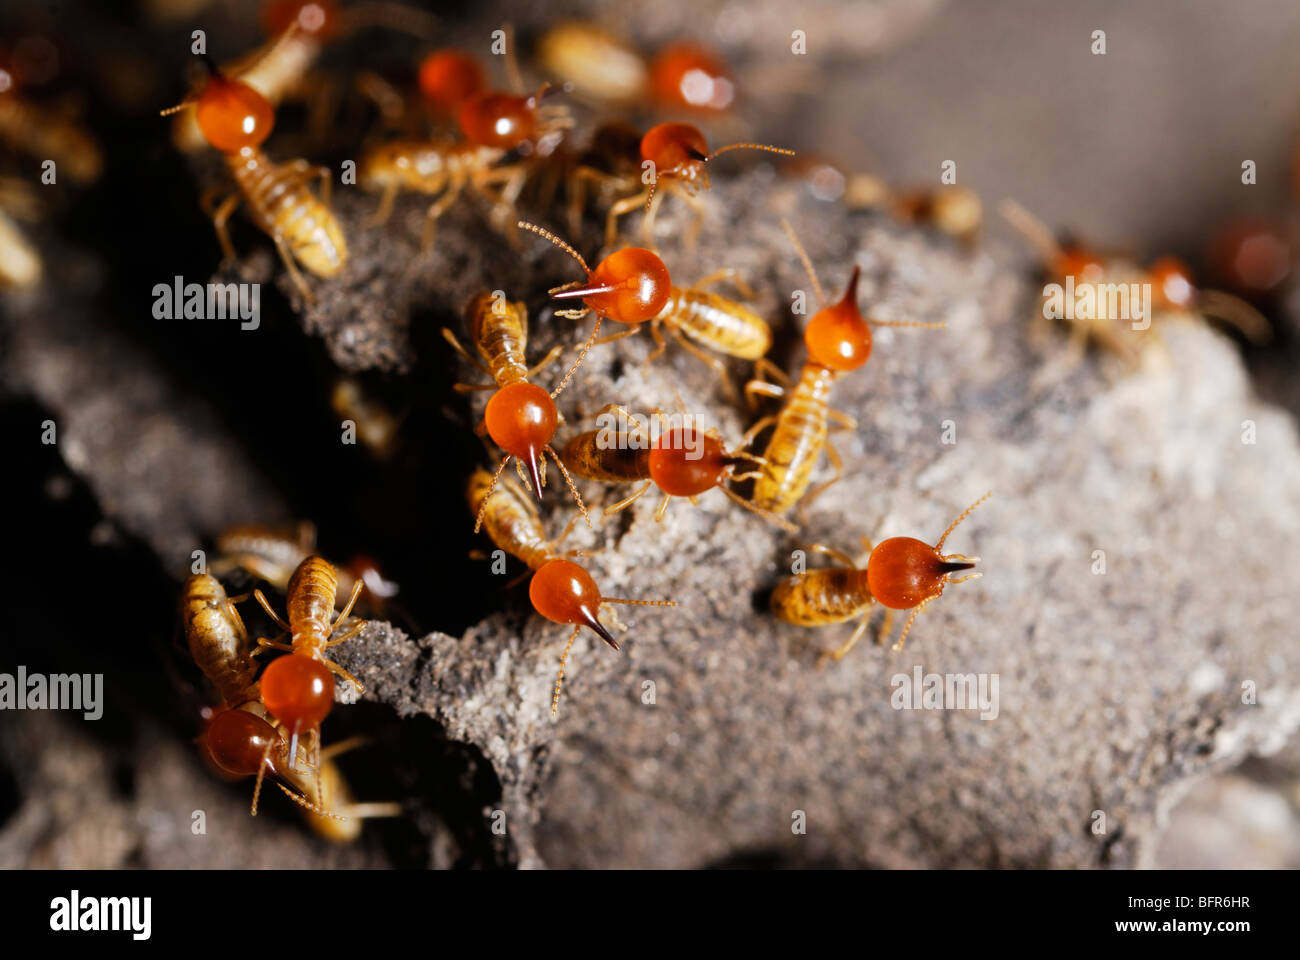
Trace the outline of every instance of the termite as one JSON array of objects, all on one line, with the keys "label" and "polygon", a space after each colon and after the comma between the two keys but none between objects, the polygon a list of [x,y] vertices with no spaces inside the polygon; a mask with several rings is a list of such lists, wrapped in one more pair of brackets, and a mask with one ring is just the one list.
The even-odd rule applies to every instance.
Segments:
[{"label": "termite", "polygon": [[707,165],[718,156],[736,149],[753,149],[786,156],[795,156],[795,151],[770,145],[747,142],[733,143],[709,153],[707,141],[698,127],[685,123],[663,123],[653,127],[642,137],[639,148],[643,171],[649,176],[648,186],[614,203],[608,211],[606,223],[606,244],[612,246],[617,239],[617,221],[622,216],[644,205],[645,213],[642,226],[643,243],[653,243],[655,216],[665,193],[677,191],[696,213],[695,232],[702,221],[703,208],[696,194],[699,189],[709,187]]},{"label": "termite", "polygon": [[632,494],[606,508],[607,515],[623,510],[655,486],[663,495],[654,520],[661,521],[672,497],[685,497],[695,504],[696,498],[714,487],[744,508],[792,533],[794,525],[746,500],[725,485],[729,481],[761,477],[762,459],[752,454],[726,450],[716,430],[702,431],[690,426],[676,427],[653,437],[625,408],[611,404],[598,413],[598,417],[612,414],[620,419],[620,429],[612,434],[608,427],[585,432],[569,440],[561,457],[572,473],[584,478],[609,483],[641,483]]},{"label": "termite", "polygon": [[[236,568],[267,582],[279,592],[286,592],[293,572],[315,550],[316,534],[313,524],[304,522],[291,529],[255,524],[238,525],[222,531],[214,540],[217,554],[211,565],[211,571],[221,577]],[[352,593],[356,580],[364,583],[365,591],[357,601],[356,610],[374,615],[385,614],[389,601],[399,593],[399,586],[385,577],[377,561],[364,555],[358,555],[336,569],[338,580],[336,604]]]},{"label": "termite", "polygon": [[336,569],[320,556],[312,555],[303,560],[289,580],[287,596],[287,621],[274,611],[260,589],[254,590],[254,597],[266,612],[291,638],[289,644],[258,638],[261,647],[285,651],[287,655],[272,661],[263,672],[260,680],[262,701],[271,712],[290,732],[290,767],[294,765],[299,734],[312,734],[313,761],[320,751],[320,725],[332,708],[334,700],[334,673],[348,681],[360,694],[365,688],[353,675],[324,655],[325,649],[341,644],[359,633],[367,624],[362,620],[337,638],[332,636],[347,619],[364,585],[359,579],[355,582],[348,602],[338,616],[334,616],[338,577]]},{"label": "termite", "polygon": [[[472,299],[467,311],[473,339],[483,360],[471,356],[451,331],[444,328],[444,336],[461,355],[493,378],[487,389],[496,389],[486,406],[481,427],[506,454],[493,476],[494,484],[513,458],[521,477],[529,483],[538,500],[542,499],[545,482],[545,455],[549,454],[562,474],[584,517],[590,523],[581,496],[551,443],[561,418],[554,400],[563,391],[595,342],[599,323],[556,388],[549,393],[528,379],[539,367],[529,368],[524,353],[527,340],[527,309],[522,302],[511,303],[486,291]],[[474,530],[476,534],[483,524],[483,512],[480,508]],[[543,367],[555,360],[556,348],[538,366]],[[477,389],[476,385],[461,385],[462,389]]]},{"label": "termite", "polygon": [[256,676],[258,665],[249,648],[247,631],[234,603],[240,598],[230,598],[218,580],[207,574],[189,576],[182,589],[182,618],[192,658],[220,695],[224,705],[213,714],[198,741],[205,757],[219,772],[231,777],[257,776],[250,813],[256,816],[262,781],[268,772],[288,797],[313,815],[308,822],[322,835],[342,843],[356,838],[362,818],[397,815],[395,804],[355,804],[344,780],[330,758],[348,746],[334,745],[321,752],[319,768],[311,769],[303,755],[296,764],[288,762],[289,747],[274,719],[263,704]]},{"label": "termite", "polygon": [[558,546],[572,527],[572,521],[556,540],[547,539],[535,501],[529,498],[525,490],[506,475],[494,487],[492,473],[482,468],[476,468],[467,485],[466,496],[470,512],[483,518],[482,529],[497,547],[523,562],[530,570],[535,571],[550,560],[580,555],[581,551],[558,552]]},{"label": "termite", "polygon": [[[833,422],[835,429],[856,430],[856,420],[829,407],[830,391],[838,374],[860,368],[868,361],[872,348],[871,329],[856,303],[860,269],[855,265],[842,299],[829,305],[811,262],[787,221],[782,224],[794,245],[818,299],[820,308],[807,323],[804,334],[808,355],[797,384],[792,384],[781,370],[765,359],[758,360],[755,371],[768,373],[783,381],[783,385],[755,379],[746,384],[745,393],[751,399],[757,395],[785,399],[780,413],[759,419],[745,435],[744,446],[749,446],[769,425],[775,428],[762,455],[761,475],[754,483],[752,499],[756,506],[780,516],[802,499],[805,508],[840,478],[844,469],[841,458],[828,437]],[[835,475],[803,498],[808,491],[814,466],[825,448]],[[874,325],[916,328],[943,328],[943,323],[871,320]]]},{"label": "termite", "polygon": [[355,424],[357,438],[372,456],[381,462],[389,460],[398,448],[400,419],[384,402],[370,393],[357,378],[345,375],[337,378],[331,390],[330,405],[335,414],[342,420],[350,420]]},{"label": "termite", "polygon": [[[463,139],[403,139],[378,145],[361,156],[357,180],[364,190],[381,193],[380,204],[367,226],[379,225],[390,217],[398,192],[404,189],[434,197],[425,216],[422,245],[426,250],[432,246],[436,222],[468,186],[495,203],[499,215],[511,212],[533,168],[533,157],[549,153],[573,121],[562,107],[542,105],[551,88],[545,87],[530,96],[482,90],[463,99],[456,110]],[[506,160],[513,152],[518,159]]]},{"label": "termite", "polygon": [[726,110],[734,99],[735,89],[727,66],[716,52],[694,43],[674,43],[661,49],[649,63],[649,84],[651,94],[662,106],[673,109],[685,109],[716,112]]},{"label": "termite", "polygon": [[854,559],[835,549],[816,543],[808,549],[828,556],[842,566],[806,572],[784,579],[773,592],[770,603],[774,615],[785,622],[809,628],[858,620],[857,626],[844,644],[819,658],[819,665],[843,659],[865,634],[875,602],[887,608],[877,639],[881,644],[891,629],[894,610],[912,610],[892,650],[900,651],[917,615],[942,594],[947,585],[980,577],[978,572],[954,578],[953,574],[973,568],[980,558],[941,552],[948,537],[975,508],[992,494],[987,493],[967,509],[947,529],[934,546],[912,537],[894,537],[868,548],[869,557],[865,568],[858,566]]},{"label": "termite", "polygon": [[443,115],[452,115],[463,101],[487,88],[488,83],[486,74],[479,62],[471,55],[460,50],[451,48],[441,48],[426,55],[421,62],[418,71],[418,86],[423,97]]},{"label": "termite", "polygon": [[893,195],[888,205],[889,211],[899,220],[905,223],[930,226],[968,246],[975,242],[983,220],[982,204],[976,192],[964,186],[952,184],[934,188],[912,190]]},{"label": "termite", "polygon": [[[1040,256],[1047,277],[1082,300],[1061,311],[1070,333],[1065,365],[1070,368],[1079,362],[1089,342],[1094,342],[1134,367],[1142,359],[1144,349],[1158,344],[1155,321],[1165,318],[1213,317],[1232,324],[1253,341],[1266,339],[1270,331],[1267,320],[1246,302],[1221,291],[1200,290],[1194,285],[1190,268],[1172,256],[1159,259],[1144,269],[1128,257],[1101,254],[1078,244],[1061,244],[1045,225],[1013,200],[1003,201],[1002,215],[1024,235]],[[1151,287],[1151,317],[1137,317],[1131,291]],[[1048,320],[1046,308],[1040,313],[1036,311],[1035,322],[1040,326]]]},{"label": "termite", "polygon": [[68,110],[55,108],[27,99],[20,91],[20,77],[13,67],[0,63],[0,140],[42,161],[53,160],[58,171],[64,171],[78,184],[89,184],[98,179],[103,167],[102,153],[96,139]]},{"label": "termite", "polygon": [[533,575],[529,588],[530,602],[539,614],[555,623],[572,624],[574,628],[564,648],[554,690],[551,713],[553,720],[556,715],[568,656],[582,626],[588,627],[617,652],[620,645],[599,619],[600,606],[605,603],[644,606],[677,606],[674,600],[634,600],[602,596],[596,583],[583,567],[568,559],[551,559],[540,566]]},{"label": "termite", "polygon": [[[272,239],[293,282],[306,301],[314,299],[295,264],[295,259],[317,276],[330,277],[341,271],[348,254],[342,230],[329,208],[330,170],[299,159],[286,164],[274,164],[259,147],[274,127],[274,110],[267,99],[247,84],[226,78],[215,66],[195,104],[198,123],[209,143],[222,153],[237,189],[211,213],[225,259],[230,262],[236,258],[227,227],[227,220],[242,200],[248,207],[254,222]],[[319,176],[323,201],[316,198],[306,186],[306,181]],[[185,108],[187,103],[162,111],[164,116]]]},{"label": "termite", "polygon": [[603,105],[629,106],[643,99],[649,87],[649,68],[640,53],[625,42],[602,29],[586,22],[569,21],[550,28],[539,38],[536,49],[538,62],[544,70],[571,85],[579,96]]}]

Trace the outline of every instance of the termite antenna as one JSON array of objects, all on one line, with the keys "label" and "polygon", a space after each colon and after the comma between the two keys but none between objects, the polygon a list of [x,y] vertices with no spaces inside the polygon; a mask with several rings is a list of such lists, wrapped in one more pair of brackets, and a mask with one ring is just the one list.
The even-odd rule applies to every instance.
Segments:
[{"label": "termite antenna", "polygon": [[1037,250],[1044,261],[1049,263],[1061,257],[1061,247],[1054,234],[1045,224],[1017,202],[1005,197],[1000,205],[1000,211],[1004,219],[1025,237],[1030,244]]},{"label": "termite antenna", "polygon": [[651,177],[652,178],[649,185],[649,190],[644,208],[647,213],[649,211],[656,193],[657,185],[657,175]]},{"label": "termite antenna", "polygon": [[554,689],[551,716],[552,720],[556,719],[562,685],[564,680],[568,656],[580,630],[580,626],[575,625],[563,651]]},{"label": "termite antenna", "polygon": [[911,321],[900,321],[871,319],[867,322],[872,326],[880,326],[902,328],[935,329],[946,329],[947,325],[944,321],[933,322]]},{"label": "termite antenna", "polygon": [[259,765],[251,807],[251,815],[256,817],[260,793],[264,778],[265,772],[271,760],[269,760],[271,749],[275,741],[269,738],[267,745],[264,751]]},{"label": "termite antenna", "polygon": [[672,600],[637,600],[631,599],[601,596],[599,600],[603,603],[611,603],[627,605],[646,606],[668,606],[673,607],[677,606],[677,602]]},{"label": "termite antenna", "polygon": [[589,529],[593,527],[586,507],[567,469],[553,448],[548,445],[543,451],[551,455],[562,475],[570,491],[574,498]]},{"label": "termite antenna", "polygon": [[481,528],[485,514],[488,501],[498,485],[501,475],[507,465],[513,457],[508,454],[502,461],[494,473],[490,484],[487,491],[484,496],[477,515],[474,529],[474,533],[477,534]]},{"label": "termite antenna", "polygon": [[810,258],[787,219],[783,218],[781,222],[783,228],[795,249],[802,263],[817,296],[820,306],[826,307],[826,298]]},{"label": "termite antenna", "polygon": [[898,639],[892,648],[893,653],[901,650],[914,621],[929,600],[927,599],[911,611],[909,616]]},{"label": "termite antenna", "polygon": [[1203,315],[1221,320],[1232,325],[1254,343],[1265,343],[1271,338],[1272,331],[1267,319],[1255,308],[1242,299],[1221,291],[1207,290],[1200,292],[1197,305]]},{"label": "termite antenna", "polygon": [[955,530],[957,526],[969,516],[976,508],[991,496],[991,490],[980,498],[963,512],[945,531],[935,546],[936,551],[941,551],[944,543],[949,535]]},{"label": "termite antenna", "polygon": [[745,509],[778,526],[788,533],[795,533],[798,529],[795,524],[757,505],[742,497],[726,486],[719,486],[725,495]]},{"label": "termite antenna", "polygon": [[584,344],[577,358],[555,389],[549,394],[554,400],[565,388],[595,342],[601,325],[601,316],[597,314],[594,328],[592,333]]},{"label": "termite antenna", "polygon": [[727,152],[738,149],[753,149],[785,156],[796,156],[795,151],[790,149],[778,147],[771,145],[747,142],[740,142],[731,144],[720,148],[703,158],[704,162],[708,162]]},{"label": "termite antenna", "polygon": [[322,808],[298,793],[291,790],[283,784],[275,784],[292,800],[299,805],[317,815],[341,822],[346,822],[348,817]]},{"label": "termite antenna", "polygon": [[551,232],[535,224],[526,221],[518,220],[516,226],[520,229],[528,230],[548,240],[566,252],[577,261],[589,276],[591,272],[585,260],[574,247]]}]

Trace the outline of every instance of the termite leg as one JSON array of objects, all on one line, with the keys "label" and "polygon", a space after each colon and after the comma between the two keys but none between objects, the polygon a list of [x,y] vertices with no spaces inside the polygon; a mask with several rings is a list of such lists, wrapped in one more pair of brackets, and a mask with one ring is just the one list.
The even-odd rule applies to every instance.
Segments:
[{"label": "termite leg", "polygon": [[858,624],[846,642],[834,651],[821,654],[818,659],[818,669],[822,668],[829,662],[837,662],[850,652],[865,633],[868,627],[870,619],[870,610],[860,618]]},{"label": "termite leg", "polygon": [[887,641],[887,637],[892,631],[894,615],[894,610],[891,608],[887,608],[877,635],[877,645],[884,645]]},{"label": "termite leg", "polygon": [[329,669],[337,674],[352,685],[356,690],[358,694],[364,693],[365,687],[355,676],[335,662],[330,660],[324,660],[324,665]]},{"label": "termite leg", "polygon": [[830,479],[813,489],[804,499],[800,505],[799,512],[802,519],[812,504],[814,500],[842,478],[844,471],[843,461],[838,452],[831,441],[827,440],[825,446],[828,457],[831,463],[834,474]]},{"label": "termite leg", "polygon": [[423,251],[427,252],[432,249],[435,232],[435,223],[457,199],[462,189],[462,182],[458,180],[452,183],[436,201],[431,204],[426,213],[421,245]]},{"label": "termite leg", "polygon": [[631,495],[606,508],[605,513],[608,515],[621,511],[633,503],[653,486],[653,481],[647,481]]},{"label": "termite leg", "polygon": [[770,415],[762,418],[750,427],[741,440],[741,447],[746,448],[751,447],[756,438],[764,429],[775,424],[778,419],[775,415]]},{"label": "termite leg", "polygon": [[755,362],[754,373],[756,378],[768,377],[772,381],[788,389],[794,385],[787,373],[766,357],[762,357]]},{"label": "termite leg", "polygon": [[283,236],[275,234],[273,240],[292,281],[306,302],[311,302],[315,299],[298,269],[291,252]]},{"label": "termite leg", "polygon": [[282,619],[273,609],[270,605],[265,596],[259,588],[254,590],[253,594],[258,603],[272,620],[285,631],[291,633],[292,629],[289,624]]},{"label": "termite leg", "polygon": [[358,578],[354,583],[349,600],[345,607],[335,619],[331,625],[331,633],[338,625],[346,620],[350,614],[364,586],[364,582]]},{"label": "termite leg", "polygon": [[631,326],[626,329],[618,332],[598,339],[594,341],[593,345],[602,345],[629,337],[634,336],[640,332],[640,326]]},{"label": "termite leg", "polygon": [[807,550],[819,553],[850,569],[858,569],[855,561],[843,552],[835,548],[819,543],[814,543],[807,546]]},{"label": "termite leg", "polygon": [[695,291],[700,291],[724,281],[729,282],[745,299],[753,299],[756,295],[754,290],[749,286],[735,268],[720,268],[693,283],[688,289]]},{"label": "termite leg", "polygon": [[345,642],[355,636],[363,630],[367,624],[367,621],[362,621],[340,637],[326,642],[323,647],[327,648],[339,645]]},{"label": "termite leg", "polygon": [[533,378],[540,372],[555,362],[563,352],[563,346],[557,345],[551,349],[545,357],[532,367],[527,370],[526,375],[529,378]]},{"label": "termite leg", "polygon": [[289,644],[268,640],[259,637],[257,641],[259,648],[264,648],[277,650],[285,652],[292,652],[293,647]]},{"label": "termite leg", "polygon": [[606,217],[606,246],[612,248],[616,244],[618,236],[618,219],[643,206],[647,198],[647,191],[642,191],[637,194],[620,200],[611,205]]},{"label": "termite leg", "polygon": [[707,354],[688,340],[677,328],[673,327],[671,331],[676,340],[683,348],[708,365],[717,373],[723,384],[725,392],[730,400],[735,398],[735,390],[725,363],[719,358]]},{"label": "termite leg", "polygon": [[[662,499],[655,513],[655,522],[662,522],[669,504],[672,498],[670,494],[665,494]],[[693,503],[695,498],[691,498]]]},{"label": "termite leg", "polygon": [[212,220],[222,250],[225,263],[233,263],[236,259],[235,251],[229,236],[228,225],[228,220],[241,201],[241,196],[237,193],[227,198],[212,215]]},{"label": "termite leg", "polygon": [[386,184],[375,212],[372,216],[363,221],[362,228],[368,230],[385,224],[391,216],[399,189],[399,185],[395,179]]}]

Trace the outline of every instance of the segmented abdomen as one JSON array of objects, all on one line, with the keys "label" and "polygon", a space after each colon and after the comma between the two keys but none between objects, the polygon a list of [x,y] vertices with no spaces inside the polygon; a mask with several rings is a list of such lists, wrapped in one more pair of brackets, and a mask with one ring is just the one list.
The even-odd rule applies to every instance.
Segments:
[{"label": "segmented abdomen", "polygon": [[307,187],[298,176],[272,163],[260,150],[246,148],[240,152],[227,155],[227,162],[256,222],[269,235],[282,238],[295,258],[307,269],[319,276],[328,277],[338,273],[347,259],[346,242],[339,224],[331,212]]},{"label": "segmented abdomen", "polygon": [[[496,546],[525,563],[531,569],[536,570],[549,558],[551,549],[542,527],[540,517],[533,503],[509,477],[502,475],[483,516],[484,530]],[[466,493],[470,509],[477,516],[487,496],[491,481],[491,474],[479,467],[472,476]]]},{"label": "segmented abdomen", "polygon": [[586,432],[570,440],[564,447],[561,458],[570,472],[585,479],[611,483],[625,483],[649,479],[648,451],[621,445],[621,441],[630,435],[614,431],[596,430]]},{"label": "segmented abdomen", "polygon": [[763,319],[743,305],[709,292],[674,287],[665,306],[659,315],[659,319],[675,326],[697,343],[719,352],[744,359],[757,360],[767,354],[772,338],[770,327]]},{"label": "segmented abdomen", "polygon": [[191,655],[196,664],[228,704],[235,706],[257,697],[253,688],[257,667],[247,650],[244,636],[229,613],[227,593],[219,581],[209,574],[191,575],[185,582],[182,592],[182,617]]},{"label": "segmented abdomen", "polygon": [[833,568],[813,571],[786,579],[772,592],[771,605],[774,614],[783,621],[801,626],[814,626],[839,623],[858,617],[872,604],[873,600],[867,586],[865,571],[846,568]]},{"label": "segmented abdomen", "polygon": [[320,556],[314,555],[305,558],[295,571],[289,582],[287,606],[288,620],[292,630],[295,650],[301,645],[316,649],[328,639],[338,585],[338,574],[334,567]]},{"label": "segmented abdomen", "polygon": [[805,494],[810,484],[812,471],[825,445],[827,433],[828,399],[834,376],[833,370],[807,363],[798,383],[778,416],[777,423],[763,456],[767,461],[754,485],[753,501],[757,506],[777,514],[785,512]]},{"label": "segmented abdomen", "polygon": [[498,301],[494,294],[486,291],[476,297],[470,307],[472,332],[477,349],[499,386],[525,380],[527,375],[526,349],[527,341],[527,317],[525,304],[518,302]]}]

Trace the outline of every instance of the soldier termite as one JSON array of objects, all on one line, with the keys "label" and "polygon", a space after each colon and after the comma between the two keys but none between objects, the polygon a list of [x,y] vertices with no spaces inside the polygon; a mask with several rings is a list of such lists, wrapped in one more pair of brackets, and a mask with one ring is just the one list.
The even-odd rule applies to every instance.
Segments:
[{"label": "soldier termite", "polygon": [[319,769],[310,769],[303,755],[295,765],[288,762],[288,746],[278,725],[263,705],[256,676],[258,665],[249,649],[247,632],[232,599],[213,576],[205,574],[188,577],[182,589],[182,617],[190,651],[196,664],[213,685],[224,703],[209,720],[198,742],[205,757],[220,773],[233,777],[258,776],[250,812],[256,815],[262,779],[268,772],[291,799],[313,815],[308,821],[317,832],[336,841],[350,841],[360,832],[360,818],[397,815],[396,805],[354,804],[345,782],[330,757],[340,752],[340,744],[322,751]]},{"label": "soldier termite", "polygon": [[554,690],[551,713],[553,719],[556,715],[568,656],[582,626],[587,626],[616,651],[620,646],[598,617],[601,604],[607,603],[646,606],[676,606],[675,600],[634,600],[602,596],[595,582],[582,566],[567,559],[552,559],[540,566],[533,575],[529,589],[530,599],[536,611],[545,618],[557,623],[575,625],[564,649]]},{"label": "soldier termite", "polygon": [[[1101,254],[1077,244],[1062,244],[1042,222],[1012,200],[1005,200],[1002,206],[1003,216],[1022,233],[1040,257],[1045,274],[1068,294],[1073,291],[1075,303],[1062,303],[1061,319],[1069,325],[1069,340],[1064,365],[1067,370],[1078,364],[1091,341],[1135,367],[1147,350],[1160,344],[1156,322],[1165,319],[1189,319],[1195,316],[1218,318],[1231,324],[1252,340],[1266,339],[1270,331],[1267,321],[1250,305],[1228,293],[1196,289],[1189,268],[1173,257],[1160,258],[1145,269],[1128,256]],[[1151,316],[1142,318],[1140,304],[1135,307],[1135,291],[1151,287]],[[1048,321],[1046,308],[1035,312],[1034,323],[1041,330]]]},{"label": "soldier termite", "polygon": [[632,494],[607,508],[606,515],[626,508],[654,486],[664,494],[655,515],[656,521],[662,520],[672,496],[685,497],[695,504],[697,496],[715,488],[746,509],[790,532],[795,531],[793,525],[741,497],[724,484],[729,481],[760,477],[761,458],[738,451],[726,451],[716,431],[703,432],[688,426],[675,428],[653,436],[621,406],[608,405],[598,415],[612,414],[619,417],[623,426],[619,431],[629,442],[610,442],[607,428],[585,432],[571,439],[565,446],[562,457],[572,473],[585,478],[610,483],[641,483]]},{"label": "soldier termite", "polygon": [[981,576],[978,572],[955,578],[952,574],[973,568],[980,558],[941,552],[949,535],[991,494],[987,493],[968,508],[947,529],[934,546],[911,537],[894,537],[868,548],[869,557],[865,568],[860,568],[851,557],[818,543],[809,548],[830,557],[842,566],[810,571],[787,578],[774,590],[769,603],[775,616],[788,623],[809,627],[843,623],[857,618],[858,624],[844,645],[821,656],[818,664],[842,659],[862,637],[868,627],[873,601],[887,608],[877,641],[883,643],[892,626],[893,610],[912,610],[893,649],[901,649],[917,615],[942,594],[946,586]]},{"label": "soldier termite", "polygon": [[[238,189],[212,211],[206,201],[227,262],[235,260],[226,222],[242,200],[246,204],[255,223],[272,239],[294,284],[306,301],[314,299],[294,260],[318,276],[329,277],[339,273],[347,259],[347,248],[341,228],[329,208],[330,171],[299,159],[286,164],[274,164],[259,147],[274,125],[274,111],[267,99],[248,85],[227,78],[214,69],[195,103],[198,123],[209,143],[224,155],[227,168]],[[306,182],[319,176],[323,200],[318,200],[306,186]],[[164,116],[185,108],[188,102],[161,112]]]},{"label": "soldier termite", "polygon": [[287,596],[287,622],[273,610],[260,589],[254,591],[254,597],[267,613],[290,637],[289,644],[258,638],[259,646],[284,651],[288,654],[272,661],[263,672],[260,682],[263,703],[290,732],[290,767],[294,765],[299,735],[311,733],[313,760],[320,753],[320,724],[331,710],[334,700],[333,672],[345,679],[361,692],[364,686],[351,674],[325,656],[324,651],[353,637],[366,626],[363,620],[337,638],[332,635],[348,617],[364,585],[360,580],[355,582],[348,602],[338,616],[334,616],[338,577],[334,567],[321,557],[313,555],[303,560],[290,579]]},{"label": "soldier termite", "polygon": [[[791,384],[782,371],[765,359],[758,360],[756,372],[766,371],[783,381],[783,385],[755,379],[746,384],[745,394],[752,399],[756,395],[785,399],[780,413],[759,419],[745,435],[744,445],[749,447],[766,427],[775,427],[762,455],[761,476],[755,481],[752,498],[753,504],[779,516],[802,499],[805,507],[842,476],[841,458],[827,438],[832,421],[837,429],[856,429],[856,420],[829,407],[829,393],[838,374],[860,368],[869,358],[873,346],[870,327],[857,306],[857,289],[861,269],[855,266],[840,302],[828,304],[811,262],[788,222],[782,224],[798,253],[821,307],[807,323],[804,334],[808,357],[797,384]],[[824,448],[835,472],[833,477],[804,497],[810,486],[812,471]],[[943,323],[871,320],[875,325],[922,328],[943,328]]]},{"label": "soldier termite", "polygon": [[695,231],[702,220],[703,209],[696,195],[698,190],[710,186],[706,165],[719,156],[735,149],[753,149],[786,156],[794,156],[793,150],[757,143],[734,143],[709,152],[706,139],[698,127],[684,123],[663,123],[651,128],[642,138],[639,149],[643,168],[652,170],[652,177],[645,189],[635,189],[641,186],[640,179],[628,182],[627,187],[637,191],[614,203],[608,211],[606,225],[606,244],[612,246],[617,239],[617,222],[620,217],[642,206],[646,209],[642,227],[643,243],[653,243],[655,217],[665,192],[677,192],[696,212]]},{"label": "soldier termite", "polygon": [[[500,300],[491,292],[483,292],[472,300],[467,311],[474,341],[483,360],[471,356],[448,329],[443,334],[458,352],[493,378],[495,391],[485,407],[482,428],[506,454],[492,477],[495,484],[511,460],[515,459],[521,476],[531,487],[538,500],[542,498],[545,481],[545,455],[549,454],[562,474],[584,517],[590,525],[585,506],[564,465],[551,445],[560,417],[554,401],[567,385],[595,341],[599,323],[580,351],[578,357],[555,389],[549,393],[527,379],[538,368],[528,369],[524,352],[527,339],[527,313],[524,304]],[[483,522],[483,512],[480,508],[474,529],[477,534]],[[553,351],[539,366],[548,365],[556,355]]]}]

